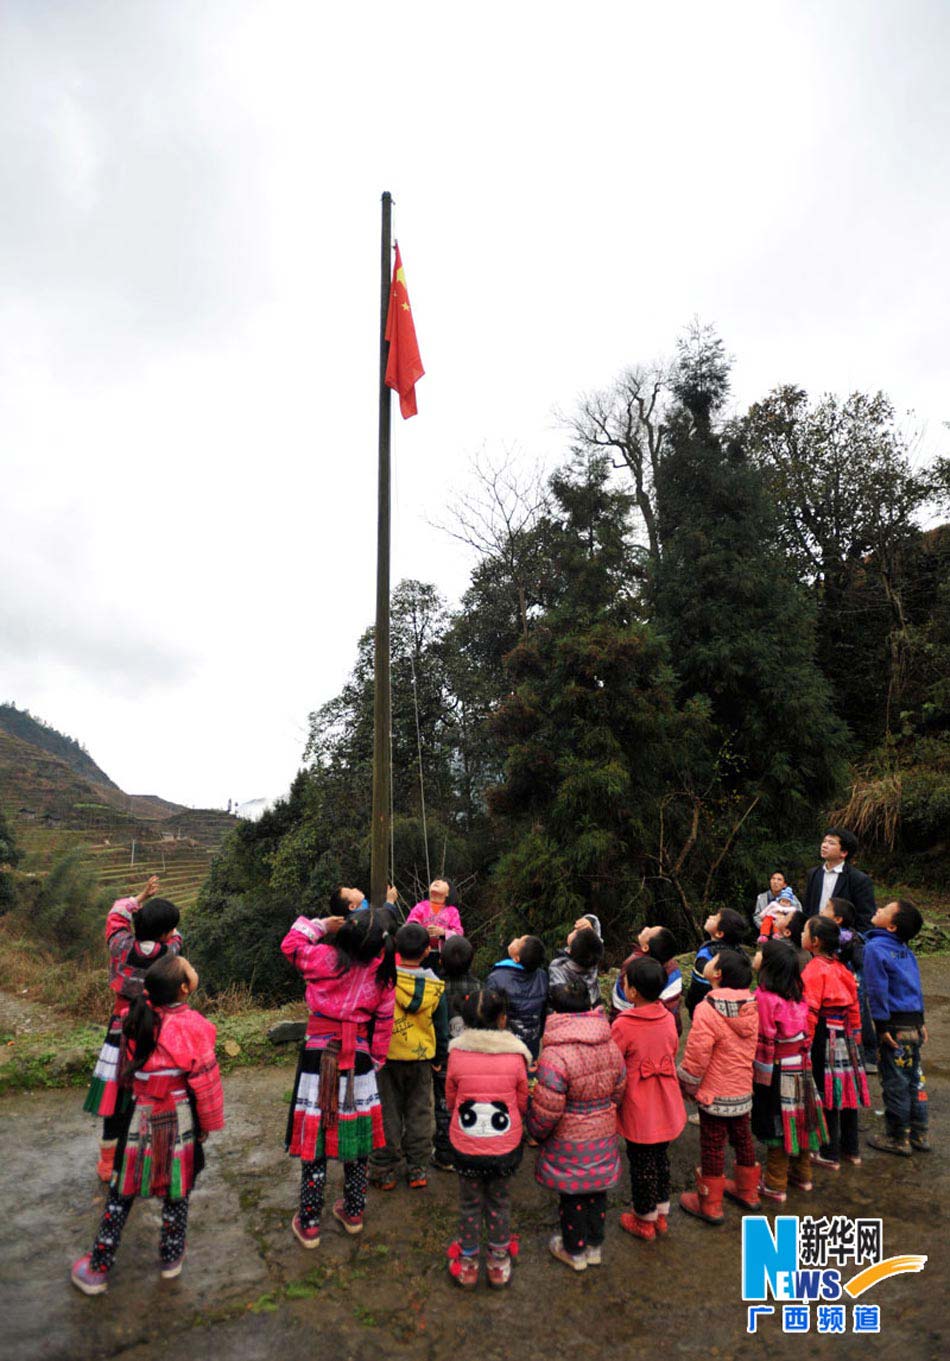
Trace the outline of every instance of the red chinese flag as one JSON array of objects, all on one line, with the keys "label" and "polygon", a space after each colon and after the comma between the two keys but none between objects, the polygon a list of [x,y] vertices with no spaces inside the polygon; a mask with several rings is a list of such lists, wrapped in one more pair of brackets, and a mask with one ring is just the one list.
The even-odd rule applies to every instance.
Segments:
[{"label": "red chinese flag", "polygon": [[399,392],[401,413],[404,419],[417,414],[415,384],[424,374],[420,356],[399,248],[397,243],[384,339],[390,342],[385,379],[386,385]]}]

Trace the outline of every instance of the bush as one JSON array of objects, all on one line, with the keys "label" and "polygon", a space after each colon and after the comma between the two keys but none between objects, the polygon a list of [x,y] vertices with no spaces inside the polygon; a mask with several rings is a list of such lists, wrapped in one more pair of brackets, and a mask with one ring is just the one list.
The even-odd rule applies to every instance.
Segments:
[{"label": "bush", "polygon": [[185,953],[198,971],[203,988],[212,997],[238,985],[244,985],[255,998],[275,1003],[299,996],[300,986],[297,977],[280,951],[280,944],[298,914],[298,904],[290,902],[275,903],[265,898],[255,899],[249,894],[232,893],[219,895],[205,889],[188,915]]},{"label": "bush", "polygon": [[77,960],[92,954],[102,956],[102,931],[111,901],[110,894],[98,887],[94,870],[83,860],[81,851],[72,851],[57,859],[46,877],[35,890],[35,902],[29,909],[30,929],[39,944],[68,959]]}]

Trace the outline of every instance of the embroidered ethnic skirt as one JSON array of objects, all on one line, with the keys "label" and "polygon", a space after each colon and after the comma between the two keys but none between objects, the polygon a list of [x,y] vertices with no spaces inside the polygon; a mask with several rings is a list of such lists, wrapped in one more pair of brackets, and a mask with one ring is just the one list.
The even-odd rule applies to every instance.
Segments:
[{"label": "embroidered ethnic skirt", "polygon": [[92,1115],[106,1117],[121,1114],[131,1106],[132,1098],[130,1089],[119,1084],[119,1072],[123,1050],[123,1039],[122,1030],[125,1014],[113,1013],[108,1024],[105,1038],[95,1065],[93,1076],[84,1101],[83,1109]]},{"label": "embroidered ethnic skirt", "polygon": [[869,1090],[860,1051],[847,1027],[845,1014],[841,1012],[829,1012],[820,1014],[816,1028],[812,1048],[812,1062],[816,1083],[826,1110],[855,1109],[870,1106]]},{"label": "embroidered ethnic skirt", "polygon": [[802,1052],[804,1036],[792,1040],[776,1042],[771,1084],[756,1083],[754,1087],[752,1115],[752,1130],[756,1137],[771,1145],[784,1148],[789,1155],[794,1156],[808,1149],[817,1151],[827,1140],[827,1127],[807,1052]]},{"label": "embroidered ethnic skirt", "polygon": [[369,1156],[373,1150],[385,1145],[382,1112],[374,1067],[368,1054],[357,1049],[354,1071],[339,1073],[337,1113],[331,1123],[324,1121],[320,1097],[320,1069],[326,1042],[323,1036],[308,1038],[300,1053],[288,1120],[285,1140],[288,1153],[307,1162],[326,1157],[346,1162]]},{"label": "embroidered ethnic skirt", "polygon": [[[154,1079],[144,1083],[136,1082],[135,1102],[127,1132],[118,1142],[113,1184],[121,1196],[164,1197],[179,1201],[187,1197],[204,1165],[203,1147],[196,1139],[197,1123],[189,1092],[182,1086],[158,1085]],[[145,1088],[144,1093],[138,1090],[140,1085]]]}]

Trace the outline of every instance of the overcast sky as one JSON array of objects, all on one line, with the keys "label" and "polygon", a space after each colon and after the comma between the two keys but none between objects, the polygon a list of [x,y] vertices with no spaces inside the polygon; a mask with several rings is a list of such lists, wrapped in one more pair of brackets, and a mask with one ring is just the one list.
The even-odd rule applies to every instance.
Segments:
[{"label": "overcast sky", "polygon": [[0,11],[0,693],[79,738],[123,789],[207,806],[283,792],[300,762],[308,712],[339,690],[374,606],[379,195],[390,189],[426,375],[418,387],[419,417],[403,423],[394,407],[395,509],[393,576],[431,579],[453,600],[463,591],[471,563],[433,528],[479,450],[555,461],[567,448],[551,414],[631,363],[666,354],[692,315],[716,324],[735,358],[734,398],[745,404],[785,381],[815,392],[882,388],[924,428],[923,452],[946,452],[950,195],[950,9],[945,0],[655,3],[316,4],[307,0],[5,0]]}]

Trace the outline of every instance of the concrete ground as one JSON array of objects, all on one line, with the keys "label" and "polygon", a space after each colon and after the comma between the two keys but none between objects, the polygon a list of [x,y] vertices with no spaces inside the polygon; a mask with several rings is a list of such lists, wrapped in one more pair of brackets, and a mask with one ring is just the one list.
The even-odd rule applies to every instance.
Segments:
[{"label": "concrete ground", "polygon": [[[534,1184],[532,1149],[513,1183],[514,1219],[523,1247],[509,1290],[461,1293],[446,1276],[444,1251],[455,1230],[455,1176],[433,1171],[428,1191],[371,1192],[363,1237],[347,1238],[327,1214],[320,1249],[306,1252],[290,1234],[298,1170],[281,1149],[292,1066],[241,1070],[225,1080],[228,1130],[208,1141],[208,1166],[193,1196],[186,1269],[177,1281],[161,1281],[157,1270],[158,1204],[135,1205],[107,1294],[90,1300],[69,1286],[69,1266],[90,1244],[105,1195],[94,1174],[96,1138],[76,1089],[10,1096],[0,1101],[0,1357],[14,1361],[157,1360],[179,1356],[192,1360],[376,1361],[383,1354],[412,1361],[437,1361],[456,1352],[486,1361],[512,1356],[564,1361],[614,1353],[624,1358],[705,1355],[724,1361],[762,1356],[853,1358],[871,1346],[875,1357],[911,1361],[945,1357],[950,1339],[945,1201],[950,1191],[947,1079],[950,1074],[950,958],[923,960],[931,1037],[926,1055],[935,1151],[903,1161],[868,1149],[864,1168],[816,1174],[816,1193],[790,1195],[786,1212],[884,1217],[885,1253],[928,1253],[926,1271],[881,1283],[865,1300],[881,1305],[882,1333],[876,1337],[783,1336],[775,1319],[765,1320],[759,1337],[747,1337],[740,1293],[739,1210],[733,1206],[723,1229],[710,1228],[674,1210],[667,1240],[648,1245],[628,1238],[617,1225],[625,1187],[613,1194],[604,1266],[575,1275],[549,1257],[545,1242],[556,1226],[556,1198]],[[698,1152],[698,1130],[689,1125],[673,1151],[674,1187],[685,1189]],[[872,1111],[861,1115],[865,1132],[882,1125]],[[341,1171],[331,1164],[331,1196]]]}]

